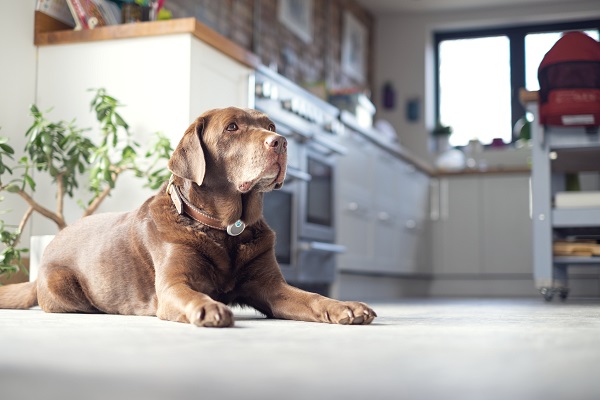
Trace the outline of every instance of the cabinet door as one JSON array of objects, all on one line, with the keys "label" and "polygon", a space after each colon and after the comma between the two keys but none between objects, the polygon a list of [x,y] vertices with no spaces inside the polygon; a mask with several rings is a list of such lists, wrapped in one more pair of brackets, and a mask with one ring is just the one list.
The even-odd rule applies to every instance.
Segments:
[{"label": "cabinet door", "polygon": [[483,261],[483,273],[531,273],[532,257],[532,225],[529,208],[529,174],[522,175],[498,176],[489,176],[482,178],[482,216],[484,233],[482,237]]},{"label": "cabinet door", "polygon": [[398,177],[400,194],[399,199],[400,214],[409,219],[413,219],[417,223],[427,218],[427,214],[429,203],[429,178],[423,173],[418,170],[413,166],[403,162],[400,168]]},{"label": "cabinet door", "polygon": [[403,164],[399,160],[383,149],[377,148],[375,153],[373,173],[374,193],[376,200],[376,207],[380,208],[379,212],[385,212],[392,211],[393,214],[398,214],[399,205],[402,201],[400,189],[400,181],[399,177],[401,174]]},{"label": "cabinet door", "polygon": [[338,256],[338,268],[342,270],[369,271],[374,269],[372,255],[373,253],[371,243],[373,224],[371,217],[371,200],[369,192],[348,187],[339,192],[337,199],[336,215],[337,219],[337,243],[346,247],[346,252]]},{"label": "cabinet door", "polygon": [[372,161],[374,157],[374,145],[358,133],[347,130],[346,134],[340,142],[347,150],[347,154],[339,158],[337,164],[337,174],[341,186],[351,186],[369,193],[372,189]]},{"label": "cabinet door", "polygon": [[374,217],[373,250],[373,254],[375,262],[375,270],[379,272],[400,272],[400,261],[402,256],[400,244],[401,239],[400,236],[401,229],[399,225],[399,217],[391,209],[379,207]]},{"label": "cabinet door", "polygon": [[481,232],[480,222],[479,183],[477,177],[465,176],[458,177],[444,177],[439,180],[439,217],[433,222],[434,266],[434,272],[438,274],[458,274],[479,273],[481,260],[479,243]]}]

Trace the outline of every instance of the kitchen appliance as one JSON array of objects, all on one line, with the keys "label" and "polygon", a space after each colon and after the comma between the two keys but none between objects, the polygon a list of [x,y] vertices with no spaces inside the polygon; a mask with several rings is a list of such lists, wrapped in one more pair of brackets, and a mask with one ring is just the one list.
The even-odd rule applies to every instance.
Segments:
[{"label": "kitchen appliance", "polygon": [[277,237],[275,252],[284,276],[289,283],[307,290],[327,295],[335,277],[336,255],[345,251],[345,247],[336,244],[336,226],[334,218],[336,158],[347,151],[334,140],[344,127],[338,120],[339,109],[309,93],[292,82],[267,68],[262,67],[257,70],[255,78],[255,108],[267,114],[276,123],[277,131],[288,139],[288,168],[285,182],[281,190],[266,193],[264,200],[264,215],[268,224],[275,230]]}]

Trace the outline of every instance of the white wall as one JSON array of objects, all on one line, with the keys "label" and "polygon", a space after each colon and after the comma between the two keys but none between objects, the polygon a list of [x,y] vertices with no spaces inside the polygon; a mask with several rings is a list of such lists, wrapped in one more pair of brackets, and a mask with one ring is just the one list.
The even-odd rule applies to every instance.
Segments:
[{"label": "white wall", "polygon": [[[36,64],[36,49],[33,44],[35,0],[0,0],[0,55],[0,136],[10,137],[10,143],[17,152],[15,159],[19,158],[22,154],[25,143],[24,134],[31,122],[29,115],[29,107],[35,100]],[[17,225],[26,209],[25,203],[15,196],[6,192],[4,201],[0,202],[0,210],[12,210],[11,212],[0,216],[5,222]],[[23,244],[28,247],[28,236],[23,238]]]},{"label": "white wall", "polygon": [[[79,44],[44,46],[37,49],[34,45],[34,15],[36,0],[0,0],[0,123],[0,135],[10,137],[10,144],[22,155],[25,142],[25,133],[32,122],[28,109],[35,102],[42,111],[53,109],[47,116],[50,120],[76,119],[77,126],[98,128],[89,107],[93,94],[87,89],[103,87],[126,106],[119,111],[130,124],[135,140],[146,145],[149,133],[160,131],[166,134],[175,146],[190,122],[206,109],[229,105],[248,106],[248,81],[251,71],[188,34],[129,39]],[[104,202],[100,211],[126,211],[136,207],[155,191],[142,187],[142,181],[129,176],[122,176],[112,196]],[[0,211],[10,209],[10,213],[0,217],[11,224],[18,224],[27,207],[19,197],[6,192],[6,200],[0,203]],[[25,246],[29,246],[29,234],[56,234],[56,225],[35,213],[21,242]],[[49,180],[41,179],[33,198],[53,211],[55,204],[55,187]],[[74,200],[66,199],[65,208],[66,223],[71,223],[81,216],[81,209]],[[75,195],[78,200],[84,197],[83,192]]]},{"label": "white wall", "polygon": [[[483,28],[487,27],[534,23],[556,22],[580,19],[591,19],[600,17],[600,2],[596,1],[574,1],[567,4],[555,4],[540,6],[492,8],[475,11],[469,11],[434,13],[415,13],[378,15],[376,25],[376,57],[374,99],[378,109],[377,118],[389,120],[399,133],[401,144],[422,158],[432,160],[433,157],[429,150],[429,134],[434,124],[434,90],[433,31],[445,29]],[[385,111],[381,105],[381,89],[386,81],[391,81],[396,89],[396,108],[392,111]],[[405,119],[406,100],[415,97],[421,99],[421,119],[413,124]]]}]

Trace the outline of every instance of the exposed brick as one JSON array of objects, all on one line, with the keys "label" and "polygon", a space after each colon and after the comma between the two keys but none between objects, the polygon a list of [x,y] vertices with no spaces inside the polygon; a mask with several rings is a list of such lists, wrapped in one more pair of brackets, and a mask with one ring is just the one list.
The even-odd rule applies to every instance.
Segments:
[{"label": "exposed brick", "polygon": [[[300,84],[312,84],[324,81],[329,89],[335,89],[362,86],[369,91],[373,78],[373,42],[374,19],[372,15],[361,7],[353,0],[313,0],[313,35],[312,42],[307,44],[280,23],[278,19],[279,0],[169,0],[166,5],[177,9],[177,16],[194,16],[209,26],[248,50],[255,51],[265,65],[276,65],[280,73]],[[349,11],[364,25],[368,32],[366,84],[361,84],[343,72],[341,66],[341,59],[344,11]],[[254,17],[256,2],[260,2],[259,42],[254,44],[255,22]]]}]

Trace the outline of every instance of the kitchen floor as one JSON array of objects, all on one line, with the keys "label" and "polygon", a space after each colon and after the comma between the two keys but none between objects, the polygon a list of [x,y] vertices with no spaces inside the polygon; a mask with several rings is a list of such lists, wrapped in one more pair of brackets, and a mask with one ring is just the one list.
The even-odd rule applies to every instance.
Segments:
[{"label": "kitchen floor", "polygon": [[581,400],[600,398],[600,300],[578,299],[548,304],[537,298],[520,300],[430,299],[371,304],[379,316],[371,326],[344,326],[265,319],[253,311],[236,309],[236,327],[231,329],[209,329],[162,321],[156,318],[107,315],[46,314],[38,309],[22,311],[0,309],[0,398],[8,400],[23,399],[168,399],[316,399],[487,399],[557,399]]}]

